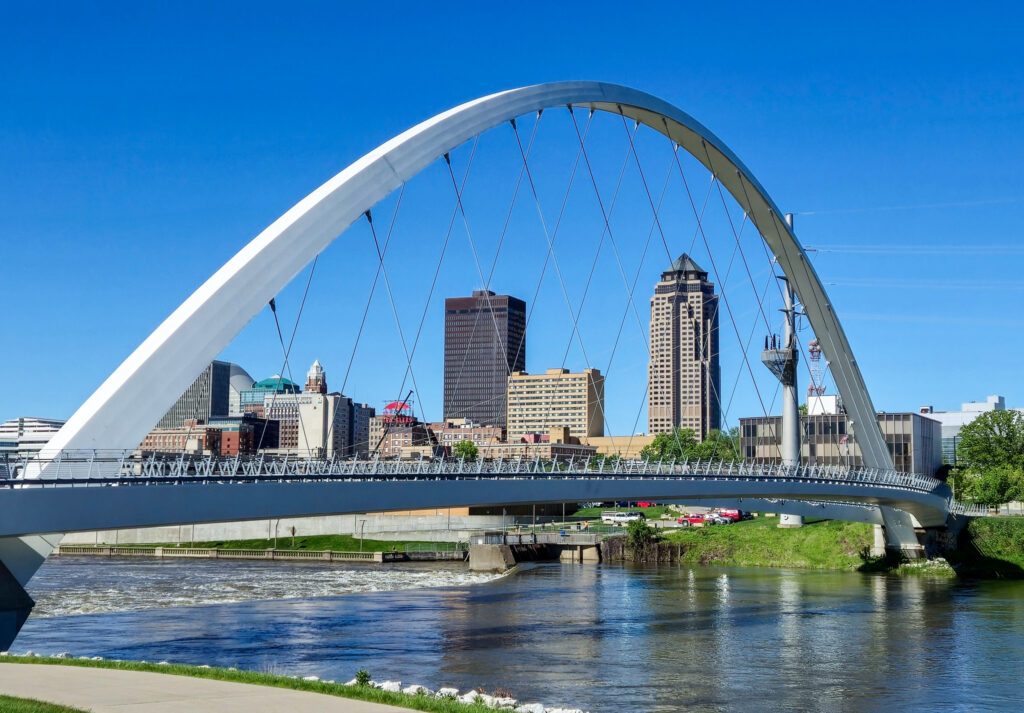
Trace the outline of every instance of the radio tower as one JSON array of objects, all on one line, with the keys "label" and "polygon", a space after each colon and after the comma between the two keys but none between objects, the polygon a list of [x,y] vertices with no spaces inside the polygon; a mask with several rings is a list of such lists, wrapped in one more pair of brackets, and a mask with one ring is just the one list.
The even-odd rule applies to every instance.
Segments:
[{"label": "radio tower", "polygon": [[808,397],[815,396],[820,396],[825,393],[825,389],[823,377],[823,366],[821,357],[822,351],[817,340],[811,340],[808,346],[808,354],[810,377],[811,383],[808,385],[807,392]]}]

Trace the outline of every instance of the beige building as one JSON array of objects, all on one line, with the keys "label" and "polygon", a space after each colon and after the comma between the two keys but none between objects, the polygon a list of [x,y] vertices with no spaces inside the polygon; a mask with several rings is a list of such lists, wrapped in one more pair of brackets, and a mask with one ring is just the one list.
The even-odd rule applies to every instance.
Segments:
[{"label": "beige building", "polygon": [[650,341],[650,358],[648,374],[648,432],[653,435],[670,432],[676,428],[692,429],[700,441],[710,429],[720,429],[720,398],[719,333],[718,298],[714,292],[714,284],[708,281],[708,274],[684,253],[661,276],[651,300]]},{"label": "beige building", "polygon": [[617,455],[625,459],[640,459],[640,451],[645,447],[653,443],[655,437],[648,435],[609,436],[587,437],[580,439],[582,444],[595,447],[598,455]]},{"label": "beige building", "polygon": [[555,428],[567,427],[571,436],[578,438],[603,435],[604,411],[604,378],[598,369],[588,368],[579,373],[571,373],[565,368],[548,369],[544,374],[530,374],[519,371],[513,372],[508,378],[507,407],[507,441],[516,443],[530,434],[546,433]]},{"label": "beige building", "polygon": [[465,418],[457,418],[428,424],[428,428],[433,435],[435,443],[449,452],[454,444],[464,441],[469,441],[478,446],[491,444],[503,441],[505,433],[503,427],[479,425]]}]

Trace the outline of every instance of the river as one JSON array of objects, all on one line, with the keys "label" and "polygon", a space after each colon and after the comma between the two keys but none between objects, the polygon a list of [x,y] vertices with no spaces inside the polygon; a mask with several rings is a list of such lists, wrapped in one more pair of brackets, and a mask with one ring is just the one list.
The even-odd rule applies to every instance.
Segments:
[{"label": "river", "polygon": [[578,706],[596,713],[619,711],[1019,711],[1024,705],[1024,582],[984,582],[787,570],[538,564],[504,577],[468,573],[462,565],[334,565],[215,561],[103,561],[68,557],[50,559],[29,585],[38,606],[11,650],[206,664],[346,681],[364,667],[376,678],[439,686],[506,688],[520,699]]}]

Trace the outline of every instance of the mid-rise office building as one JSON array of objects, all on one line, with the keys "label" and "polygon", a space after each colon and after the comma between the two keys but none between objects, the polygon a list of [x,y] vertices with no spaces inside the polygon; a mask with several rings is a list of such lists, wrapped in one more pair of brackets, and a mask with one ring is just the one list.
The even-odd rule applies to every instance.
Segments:
[{"label": "mid-rise office building", "polygon": [[60,429],[64,425],[65,421],[61,419],[51,419],[32,417],[19,417],[3,422],[0,426],[0,455],[6,455],[12,457],[22,457],[35,454],[42,450],[49,441]]},{"label": "mid-rise office building", "polygon": [[307,373],[307,392],[286,393],[276,390],[264,393],[264,406],[265,418],[279,421],[279,441],[278,452],[291,453],[304,457],[330,457],[347,455],[351,438],[351,399],[337,393],[328,393],[325,371],[316,360]]},{"label": "mid-rise office building", "polygon": [[157,426],[145,437],[139,447],[143,454],[154,453],[200,455],[211,455],[216,456],[221,454],[221,429],[202,422],[190,420],[180,426],[166,427]]},{"label": "mid-rise office building", "polygon": [[[932,475],[942,466],[941,443],[941,423],[916,413],[878,413],[877,418],[896,470]],[[819,413],[813,415],[801,414],[801,462],[807,464],[861,466],[864,462],[856,438],[855,428],[850,426],[846,413]],[[740,418],[740,450],[744,460],[768,463],[781,462],[782,416]]]},{"label": "mid-rise office building", "polygon": [[525,370],[526,358],[526,303],[510,295],[498,295],[486,290],[477,290],[469,297],[449,298],[445,300],[444,401],[443,419],[465,418],[480,424],[505,427],[507,378],[510,373]]},{"label": "mid-rise office building", "polygon": [[942,456],[944,462],[955,466],[957,462],[957,446],[960,440],[961,429],[972,422],[982,414],[987,412],[1007,410],[1004,397],[999,395],[989,395],[984,402],[962,402],[960,411],[935,411],[932,406],[924,406],[919,409],[920,413],[941,423],[942,439]]},{"label": "mid-rise office building", "polygon": [[650,339],[650,359],[648,373],[648,428],[651,435],[670,432],[677,428],[692,429],[699,440],[710,430],[720,428],[721,411],[720,398],[719,331],[718,298],[706,272],[684,253],[661,276],[651,300]]},{"label": "mid-rise office building", "polygon": [[507,409],[507,441],[514,443],[533,433],[546,433],[555,428],[568,428],[571,435],[576,438],[604,435],[604,377],[598,369],[588,368],[575,374],[564,368],[553,368],[542,374],[529,374],[524,371],[513,372],[508,378]]},{"label": "mid-rise office building", "polygon": [[156,427],[162,429],[183,427],[188,422],[207,422],[213,417],[225,417],[232,414],[232,408],[236,409],[238,414],[242,413],[241,400],[241,393],[251,388],[254,382],[242,367],[233,363],[218,361],[213,361],[195,380],[159,421]]},{"label": "mid-rise office building", "polygon": [[505,431],[501,427],[480,425],[466,419],[453,419],[448,421],[434,422],[427,424],[434,441],[446,454],[450,454],[454,445],[459,442],[468,441],[478,446],[487,445],[502,442],[505,437]]},{"label": "mid-rise office building", "polygon": [[375,408],[365,403],[358,403],[352,402],[350,419],[351,425],[351,442],[348,455],[358,458],[364,459],[368,457],[372,446],[370,432],[371,419],[375,416]]}]

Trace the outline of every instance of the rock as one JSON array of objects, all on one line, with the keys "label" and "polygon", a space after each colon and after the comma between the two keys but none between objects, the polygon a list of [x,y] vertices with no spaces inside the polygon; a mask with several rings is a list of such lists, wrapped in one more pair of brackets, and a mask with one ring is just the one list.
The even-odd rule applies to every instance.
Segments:
[{"label": "rock", "polygon": [[493,708],[495,707],[494,703],[495,699],[494,697],[486,694],[479,694],[478,701],[481,702],[488,707]]},{"label": "rock", "polygon": [[158,665],[170,665],[170,663],[168,661],[164,660],[159,662],[158,661]]},{"label": "rock", "polygon": [[326,680],[325,683],[330,684],[334,684],[335,682],[335,680],[331,679],[330,680]]},{"label": "rock", "polygon": [[500,708],[515,708],[518,704],[518,700],[511,697],[495,697],[493,707]]},{"label": "rock", "polygon": [[475,703],[480,696],[479,692],[472,690],[458,697],[458,701],[463,703],[470,704]]},{"label": "rock", "polygon": [[424,686],[417,684],[412,684],[402,689],[403,693],[411,695],[417,695],[421,694],[426,695],[433,696],[434,692]]},{"label": "rock", "polygon": [[349,686],[353,686],[358,685],[358,680],[354,678],[342,685]]},{"label": "rock", "polygon": [[375,688],[381,688],[381,684],[373,680],[371,680],[366,684],[369,686]]},{"label": "rock", "polygon": [[61,659],[71,658],[70,652],[61,652],[53,654],[50,658]]},{"label": "rock", "polygon": [[301,679],[305,681],[315,682],[320,680],[318,676],[312,675],[308,676],[306,676]]},{"label": "rock", "polygon": [[198,667],[198,668],[203,669],[207,669],[212,668],[208,665],[204,664],[199,666]]},{"label": "rock", "polygon": [[93,661],[102,661],[103,659],[103,657],[99,656],[94,656],[90,659]]},{"label": "rock", "polygon": [[80,657],[76,657],[80,660],[90,660],[90,657],[88,656],[78,656]]},{"label": "rock", "polygon": [[529,703],[525,704],[522,704],[515,708],[515,713],[545,713],[545,708],[543,704],[539,703]]},{"label": "rock", "polygon": [[453,699],[458,697],[459,693],[458,689],[450,687],[442,687],[435,694],[437,698],[451,698]]},{"label": "rock", "polygon": [[389,680],[384,682],[379,686],[382,690],[390,692],[401,692],[402,686],[400,681],[393,681]]},{"label": "rock", "polygon": [[23,655],[25,657],[32,657],[35,655],[33,651],[29,650],[30,651],[26,651]]}]

